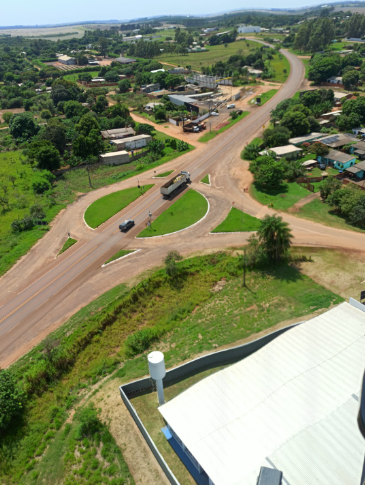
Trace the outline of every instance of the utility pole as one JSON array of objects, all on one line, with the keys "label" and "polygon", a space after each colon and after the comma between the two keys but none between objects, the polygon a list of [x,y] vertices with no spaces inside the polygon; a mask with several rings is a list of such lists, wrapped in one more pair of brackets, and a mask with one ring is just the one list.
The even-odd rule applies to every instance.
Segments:
[{"label": "utility pole", "polygon": [[89,169],[89,161],[87,158],[86,162],[87,166],[87,171],[88,175],[89,183],[90,188],[93,188],[91,182],[90,174]]},{"label": "utility pole", "polygon": [[244,251],[243,262],[243,287],[246,287],[246,248],[244,248],[243,253]]}]

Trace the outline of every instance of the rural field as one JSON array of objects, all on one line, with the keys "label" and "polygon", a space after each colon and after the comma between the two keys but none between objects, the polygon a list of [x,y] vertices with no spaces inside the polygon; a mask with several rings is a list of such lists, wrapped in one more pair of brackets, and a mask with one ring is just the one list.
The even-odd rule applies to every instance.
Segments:
[{"label": "rural field", "polygon": [[8,29],[4,29],[0,30],[0,34],[9,34],[13,37],[19,36],[41,38],[48,39],[54,41],[61,39],[80,38],[84,36],[85,27],[80,25],[74,25],[70,26],[50,27],[40,27]]}]

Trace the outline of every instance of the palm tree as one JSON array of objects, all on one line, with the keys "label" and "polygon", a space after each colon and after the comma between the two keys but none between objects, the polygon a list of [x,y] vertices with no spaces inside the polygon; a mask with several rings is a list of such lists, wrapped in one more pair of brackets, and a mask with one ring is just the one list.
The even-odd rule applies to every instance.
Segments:
[{"label": "palm tree", "polygon": [[279,262],[282,257],[290,247],[291,244],[292,234],[288,224],[282,220],[282,217],[274,215],[272,216],[266,215],[262,221],[258,233],[259,240],[268,256],[271,261]]}]

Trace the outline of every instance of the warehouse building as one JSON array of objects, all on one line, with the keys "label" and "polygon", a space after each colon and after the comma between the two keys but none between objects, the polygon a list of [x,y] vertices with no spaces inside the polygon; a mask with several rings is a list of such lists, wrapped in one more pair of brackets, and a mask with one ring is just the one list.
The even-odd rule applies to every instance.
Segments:
[{"label": "warehouse building", "polygon": [[120,140],[114,140],[110,142],[117,147],[117,150],[129,150],[141,148],[146,147],[149,142],[153,140],[151,135],[141,134],[143,135],[139,135],[122,139]]},{"label": "warehouse building", "polygon": [[203,379],[158,408],[168,426],[162,430],[173,448],[189,469],[195,470],[195,479],[199,484],[220,485],[256,485],[262,467],[279,470],[283,473],[282,485],[323,485],[336,484],[359,485],[364,461],[364,441],[357,424],[360,391],[365,362],[365,306],[350,298],[350,303],[344,302],[319,316],[292,328],[244,359]]},{"label": "warehouse building", "polygon": [[252,26],[240,25],[237,30],[238,30],[238,33],[260,33],[261,31],[261,27],[259,26]]},{"label": "warehouse building", "polygon": [[103,139],[117,139],[135,136],[135,131],[133,128],[129,127],[127,128],[120,128],[108,130],[101,131],[101,136],[102,134]]},{"label": "warehouse building", "polygon": [[66,65],[75,65],[76,63],[76,59],[72,57],[70,57],[66,55],[60,55],[62,56],[58,57],[58,62],[59,62]]},{"label": "warehouse building", "polygon": [[123,150],[124,151],[120,151],[112,152],[100,155],[100,161],[106,165],[120,165],[125,163],[129,163],[130,159],[128,152]]}]

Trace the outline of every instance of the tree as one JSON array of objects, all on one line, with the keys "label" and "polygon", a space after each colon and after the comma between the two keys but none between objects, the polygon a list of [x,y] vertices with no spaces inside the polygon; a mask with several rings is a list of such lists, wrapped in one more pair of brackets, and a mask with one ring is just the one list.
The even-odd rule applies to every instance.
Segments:
[{"label": "tree", "polygon": [[283,126],[289,129],[293,137],[303,136],[310,132],[310,124],[306,116],[302,112],[298,111],[294,112],[293,111],[289,111],[285,113],[281,122],[281,126]]},{"label": "tree", "polygon": [[290,137],[290,133],[289,129],[283,126],[278,126],[266,129],[263,133],[263,138],[265,147],[269,148],[279,146],[287,145]]},{"label": "tree", "polygon": [[155,108],[153,112],[154,112],[154,116],[156,120],[161,121],[166,120],[166,113],[165,109],[159,106]]},{"label": "tree", "polygon": [[34,219],[36,219],[41,220],[45,218],[45,213],[42,206],[39,204],[35,204],[30,207],[30,216]]},{"label": "tree", "polygon": [[292,238],[292,234],[289,228],[289,224],[283,221],[282,217],[274,215],[272,216],[266,215],[262,221],[258,233],[258,237],[261,244],[269,259],[278,263],[287,253],[290,247]]},{"label": "tree", "polygon": [[119,116],[123,118],[126,118],[130,116],[130,113],[128,108],[125,104],[117,103],[117,104],[110,106],[108,110],[108,116],[109,118],[113,118]]},{"label": "tree", "polygon": [[124,79],[118,82],[118,88],[121,93],[125,93],[128,92],[131,85],[130,81],[128,79]]},{"label": "tree", "polygon": [[14,113],[8,112],[4,112],[6,113],[3,113],[2,117],[5,123],[9,123],[11,118],[12,118],[13,114]]},{"label": "tree", "polygon": [[40,128],[36,123],[33,118],[31,114],[27,113],[21,113],[13,116],[10,121],[9,126],[9,130],[11,135],[15,138],[20,138],[29,139],[37,134]]},{"label": "tree", "polygon": [[309,148],[309,152],[312,153],[313,153],[317,156],[323,156],[329,153],[329,148],[325,145],[319,141],[315,141]]},{"label": "tree", "polygon": [[50,120],[48,119],[52,118],[52,116],[51,112],[48,110],[42,110],[41,114],[41,118],[46,120]]},{"label": "tree", "polygon": [[94,111],[99,114],[103,113],[108,107],[108,101],[104,95],[100,95],[102,96],[98,96],[97,100],[94,106],[93,107],[93,111]]},{"label": "tree", "polygon": [[22,413],[25,397],[24,392],[17,387],[15,378],[11,371],[3,369],[0,369],[0,428],[5,429],[8,427],[12,419]]},{"label": "tree", "polygon": [[103,37],[100,37],[98,43],[99,41],[99,47],[101,55],[105,57],[107,53],[108,43],[108,42],[107,38]]},{"label": "tree", "polygon": [[88,136],[80,135],[76,138],[73,144],[73,152],[75,156],[80,157],[84,159],[94,156],[98,156],[103,151],[104,147],[103,142],[98,130],[91,130]]},{"label": "tree", "polygon": [[342,182],[336,178],[332,176],[330,176],[325,179],[319,184],[320,194],[321,198],[325,200],[335,191],[341,188]]},{"label": "tree", "polygon": [[63,108],[63,110],[67,118],[71,119],[69,118],[79,117],[88,112],[88,109],[81,104],[80,102],[74,100],[70,100],[66,102],[65,101]]},{"label": "tree", "polygon": [[114,69],[110,69],[112,70],[107,71],[105,75],[105,80],[108,82],[117,82],[120,80],[118,71]]},{"label": "tree", "polygon": [[41,139],[50,141],[57,149],[61,153],[63,153],[66,147],[66,128],[60,119],[56,118],[51,118],[48,122],[46,126],[42,128],[38,135],[38,138]]},{"label": "tree", "polygon": [[90,113],[86,113],[88,114],[83,115],[79,123],[75,125],[75,128],[78,133],[86,137],[93,129],[99,130],[99,126],[97,121],[95,117]]},{"label": "tree", "polygon": [[363,228],[365,228],[365,195],[360,198],[360,199],[354,207],[350,215],[349,219],[351,223]]},{"label": "tree", "polygon": [[164,261],[165,263],[165,268],[166,274],[171,278],[175,278],[178,273],[178,268],[176,262],[181,261],[183,258],[178,251],[174,250],[173,250],[169,252]]},{"label": "tree", "polygon": [[259,155],[260,149],[260,144],[252,142],[251,141],[244,149],[242,153],[243,158],[246,160],[255,160]]},{"label": "tree", "polygon": [[348,72],[343,76],[342,80],[343,86],[344,84],[345,89],[350,90],[354,87],[355,87],[359,80],[359,75],[358,71],[354,70]]},{"label": "tree", "polygon": [[287,181],[292,182],[299,178],[303,176],[305,170],[300,160],[293,161],[289,161],[284,158],[284,159],[281,160],[283,171],[284,177]]},{"label": "tree", "polygon": [[61,157],[59,152],[51,142],[47,140],[35,140],[31,145],[28,153],[28,157],[31,161],[36,162],[39,169],[51,171],[56,170],[60,168]]},{"label": "tree", "polygon": [[249,170],[253,173],[255,181],[258,184],[269,189],[276,188],[280,186],[282,182],[283,178],[283,172],[281,163],[277,161],[273,157],[269,155],[259,157],[250,164]]},{"label": "tree", "polygon": [[152,135],[154,128],[153,126],[145,123],[140,123],[137,128],[137,133],[140,134],[145,134]]}]

